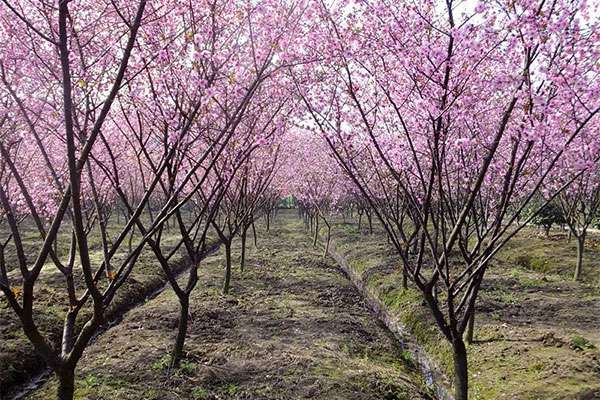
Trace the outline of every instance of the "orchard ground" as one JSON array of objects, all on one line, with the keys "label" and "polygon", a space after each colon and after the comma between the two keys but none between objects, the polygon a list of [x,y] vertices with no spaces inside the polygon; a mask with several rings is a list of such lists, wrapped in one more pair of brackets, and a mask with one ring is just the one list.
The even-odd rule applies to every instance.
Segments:
[{"label": "orchard ground", "polygon": [[[25,382],[44,368],[44,363],[23,332],[19,321],[6,302],[0,295],[0,349],[0,399],[15,386]],[[119,319],[124,312],[142,302],[154,292],[161,289],[166,283],[166,277],[152,251],[146,248],[142,253],[134,270],[119,292],[108,313],[108,320],[112,322]],[[40,330],[48,336],[55,346],[60,344],[60,332],[67,308],[63,301],[64,287],[64,277],[52,263],[48,263],[43,269],[37,286],[34,305]],[[28,255],[33,254],[40,244],[39,234],[33,225],[29,223],[29,234],[22,239]],[[100,233],[96,228],[90,236],[91,257],[99,262],[103,261],[103,254]],[[70,236],[64,233],[59,236],[57,254],[63,257],[67,255]],[[166,229],[163,239],[164,246],[173,246],[177,239],[177,229]],[[188,265],[181,251],[172,260],[176,270],[184,270]],[[127,255],[127,245],[123,245],[122,251],[116,253],[112,265],[118,265]],[[8,265],[16,265],[15,253],[7,252]],[[18,283],[18,269],[9,272]],[[81,311],[87,317],[91,316],[90,306]],[[217,242],[216,238],[212,237],[207,241],[213,244]],[[133,244],[139,237],[139,232],[133,236]]]},{"label": "orchard ground", "polygon": [[[176,328],[178,303],[170,289],[128,313],[119,324],[101,335],[86,352],[78,373],[76,399],[179,399],[273,399],[277,398],[368,399],[401,399],[428,398],[430,394],[412,359],[377,320],[331,258],[322,259],[321,250],[313,248],[308,234],[293,211],[281,211],[268,234],[260,224],[257,250],[251,246],[244,274],[235,268],[230,296],[221,295],[223,253],[208,257],[201,269],[201,284],[193,296],[192,321],[186,345],[187,357],[178,371],[168,371],[168,354]],[[556,231],[547,239],[532,227],[518,236],[499,256],[487,275],[477,309],[474,343],[469,346],[472,399],[594,399],[600,395],[600,323],[594,310],[600,309],[600,293],[598,236],[590,236],[582,283],[570,281],[575,260],[574,243],[569,244],[564,233]],[[335,249],[346,257],[355,272],[360,274],[391,312],[397,313],[413,335],[447,374],[451,374],[451,354],[415,290],[402,291],[397,257],[377,224],[372,236],[365,225],[359,234],[356,223],[338,220],[334,223],[332,232]],[[52,397],[56,384],[53,377],[47,384],[27,398],[39,400]],[[12,332],[2,330],[4,340]]]},{"label": "orchard ground", "polygon": [[[599,236],[593,234],[587,244],[583,276],[580,282],[571,281],[576,260],[574,241],[568,242],[566,233],[556,230],[547,238],[535,228],[528,228],[522,232],[499,254],[486,275],[479,300],[476,306],[475,341],[468,348],[470,367],[470,394],[472,399],[600,399],[600,321],[597,316],[600,309],[600,259]],[[452,352],[423,303],[419,292],[413,289],[403,290],[401,284],[400,260],[379,226],[375,225],[373,235],[368,234],[368,228],[363,225],[363,232],[359,233],[356,224],[338,220],[332,225],[334,248],[347,259],[353,272],[360,275],[367,286],[392,314],[397,316],[420,344],[447,375],[452,376]]]},{"label": "orchard ground", "polygon": [[[431,399],[418,371],[391,334],[371,313],[358,292],[329,258],[323,260],[320,250],[313,247],[299,220],[283,215],[267,234],[259,225],[258,249],[251,249],[244,273],[235,268],[230,295],[221,295],[224,256],[222,251],[206,259],[200,271],[201,281],[193,296],[191,309],[192,319],[186,343],[186,358],[177,371],[168,371],[169,356],[178,316],[178,300],[171,290],[167,290],[154,299],[128,313],[120,324],[101,335],[86,352],[77,376],[76,399],[299,399]],[[51,398],[55,390],[56,381],[52,378],[45,386],[27,398],[38,400]],[[234,254],[239,254],[239,247],[234,247]]]}]

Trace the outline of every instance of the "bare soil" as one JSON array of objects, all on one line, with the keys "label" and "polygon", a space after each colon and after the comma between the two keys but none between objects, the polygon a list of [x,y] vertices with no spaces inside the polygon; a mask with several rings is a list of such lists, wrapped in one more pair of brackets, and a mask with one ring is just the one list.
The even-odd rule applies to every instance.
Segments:
[{"label": "bare soil", "polygon": [[[174,339],[178,315],[178,301],[170,290],[128,313],[120,324],[100,336],[86,352],[78,370],[76,399],[336,399],[431,399],[409,356],[370,311],[360,295],[329,258],[322,259],[321,250],[313,248],[300,222],[289,216],[281,216],[271,227],[271,232],[259,235],[258,249],[250,244],[245,272],[241,273],[237,267],[239,261],[235,256],[232,292],[225,297],[220,292],[223,276],[224,255],[219,253],[206,259],[201,268],[201,282],[192,297],[190,326],[185,349],[187,355],[179,370],[168,370],[168,354]],[[57,383],[52,379],[28,399],[51,399]],[[239,247],[234,247],[234,256],[239,255]]]}]

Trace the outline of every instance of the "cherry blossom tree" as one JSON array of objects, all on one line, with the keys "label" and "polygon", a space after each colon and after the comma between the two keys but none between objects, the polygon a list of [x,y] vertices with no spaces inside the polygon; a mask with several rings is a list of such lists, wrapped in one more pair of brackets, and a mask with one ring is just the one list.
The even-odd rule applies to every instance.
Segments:
[{"label": "cherry blossom tree", "polygon": [[325,225],[327,232],[324,256],[328,253],[331,236],[331,227],[329,216],[337,211],[341,200],[345,198],[347,194],[346,176],[336,163],[325,143],[309,131],[302,129],[298,129],[288,134],[287,141],[287,146],[283,155],[288,172],[287,179],[289,183],[288,189],[296,198],[306,220],[306,224],[311,230],[314,226],[314,234],[313,245],[316,246],[320,230],[319,225],[321,220]]},{"label": "cherry blossom tree", "polygon": [[583,269],[583,257],[588,229],[597,218],[600,207],[600,178],[598,161],[600,157],[600,148],[598,142],[598,126],[597,122],[590,125],[590,129],[583,131],[575,140],[575,146],[567,152],[561,163],[559,171],[555,176],[554,185],[547,185],[551,188],[559,182],[563,182],[574,174],[578,175],[568,188],[559,194],[557,203],[560,207],[565,222],[569,230],[570,235],[574,236],[577,242],[577,259],[574,274],[574,280],[579,280]]},{"label": "cherry blossom tree", "polygon": [[[231,242],[241,234],[243,270],[247,231],[262,212],[269,226],[281,196],[293,193],[317,242],[320,222],[327,227],[326,255],[331,237],[331,216],[344,208],[359,210],[359,219],[377,217],[401,260],[404,288],[410,284],[420,290],[439,329],[454,351],[455,399],[468,399],[468,362],[464,335],[471,338],[479,289],[495,255],[548,204],[561,204],[570,230],[578,241],[577,279],[581,272],[585,235],[600,205],[598,178],[599,48],[600,30],[593,6],[582,0],[511,0],[467,2],[454,1],[392,2],[369,0],[162,1],[158,2],[111,0],[42,2],[31,0],[0,0],[0,221],[10,232],[0,240],[0,289],[31,342],[59,379],[59,399],[73,398],[75,368],[88,344],[104,322],[107,310],[144,250],[152,251],[180,302],[179,324],[171,356],[172,368],[183,358],[191,294],[196,287],[210,229],[215,229],[226,250],[224,293],[229,290],[231,275]],[[43,268],[53,268],[63,277],[66,312],[61,343],[55,344],[35,324],[35,289]],[[33,257],[23,245],[25,225],[36,227],[40,242]],[[174,254],[183,254],[190,266],[186,280],[179,282]],[[91,234],[100,236],[102,255],[100,262],[90,255]],[[164,233],[176,228],[176,239],[166,242]],[[60,254],[58,242],[69,241],[67,254]],[[81,318],[83,308],[92,309],[89,319]]]},{"label": "cherry blossom tree", "polygon": [[[319,22],[307,31],[306,49],[325,60],[316,69],[298,68],[290,71],[313,123],[333,151],[339,163],[369,201],[403,261],[405,272],[423,295],[441,332],[454,350],[455,399],[468,398],[468,361],[463,335],[472,321],[481,282],[494,255],[536,214],[515,225],[516,219],[539,191],[574,140],[598,115],[598,22],[589,19],[590,10],[584,2],[511,1],[494,3],[480,2],[474,10],[467,10],[450,0],[442,4],[431,2],[414,4],[361,1],[336,3],[314,2]],[[396,196],[411,224],[403,224],[398,216],[383,215],[378,206],[380,188],[385,188]],[[550,201],[579,174],[565,178],[563,185],[552,190]],[[371,181],[373,168],[387,173]],[[411,238],[416,237],[416,255],[411,253]],[[391,178],[395,184],[391,187],[385,180]],[[511,210],[511,204],[519,202],[520,206]]]},{"label": "cherry blossom tree", "polygon": [[[59,379],[58,399],[72,399],[74,389],[74,370],[86,347],[103,322],[106,311],[116,291],[130,271],[134,254],[114,272],[109,267],[111,257],[116,252],[130,226],[125,227],[119,237],[109,247],[105,229],[108,205],[114,196],[107,189],[107,179],[97,168],[95,148],[98,142],[109,142],[104,127],[116,96],[129,77],[128,69],[140,70],[142,65],[129,65],[144,16],[155,12],[145,13],[146,1],[125,4],[86,2],[72,3],[62,0],[58,5],[26,1],[4,2],[1,13],[2,33],[2,56],[0,67],[3,97],[9,99],[14,108],[4,110],[3,120],[9,120],[9,128],[3,132],[0,147],[3,168],[14,177],[0,188],[0,200],[11,234],[2,251],[9,242],[17,257],[21,288],[18,292],[7,273],[12,267],[0,262],[0,288],[21,322],[24,333]],[[57,347],[39,330],[34,317],[35,285],[48,258],[64,277],[69,308],[65,319],[61,345]],[[32,261],[24,251],[20,221],[25,216],[32,219],[42,242]],[[100,266],[92,266],[87,236],[97,220],[102,232],[105,257]],[[71,230],[71,243],[67,262],[60,259],[55,247],[60,228]],[[91,302],[92,317],[83,323],[79,331],[74,330],[80,309]],[[81,269],[84,282],[75,282],[74,270],[76,263]],[[106,271],[108,283],[100,279]],[[129,161],[120,156],[119,161]]]}]

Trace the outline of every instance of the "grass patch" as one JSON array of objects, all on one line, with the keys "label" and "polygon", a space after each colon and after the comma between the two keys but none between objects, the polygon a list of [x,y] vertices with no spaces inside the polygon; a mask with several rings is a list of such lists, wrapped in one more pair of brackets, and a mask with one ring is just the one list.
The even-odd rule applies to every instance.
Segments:
[{"label": "grass patch", "polygon": [[240,391],[240,389],[236,384],[230,383],[225,388],[225,393],[231,396],[235,395],[236,394]]},{"label": "grass patch", "polygon": [[544,274],[550,273],[552,270],[550,262],[546,259],[541,257],[535,256],[528,254],[523,254],[516,257],[514,263],[518,266],[524,269],[537,272]]},{"label": "grass patch", "polygon": [[[567,242],[566,235],[554,234],[545,239],[528,227],[517,235],[498,255],[489,269],[481,292],[475,330],[475,343],[468,347],[470,368],[470,394],[472,399],[487,400],[505,397],[522,399],[573,398],[600,387],[591,376],[598,376],[590,362],[578,354],[586,355],[598,351],[594,346],[598,337],[572,336],[564,342],[571,344],[563,347],[538,341],[540,337],[551,328],[564,338],[573,335],[572,331],[582,329],[593,332],[596,325],[583,310],[594,307],[599,297],[597,272],[600,265],[597,243],[589,239],[586,248],[583,283],[572,283],[572,276],[576,255],[574,242]],[[368,290],[397,318],[449,377],[453,375],[452,349],[437,327],[428,308],[424,306],[420,291],[412,289],[402,290],[402,274],[384,266],[396,263],[390,244],[384,249],[385,237],[379,230],[376,235],[363,236],[359,247],[352,245],[353,238],[334,238],[334,244],[343,243],[347,260],[355,271],[368,264],[368,257],[376,258],[382,267],[366,274]],[[378,251],[365,256],[363,248],[369,247]]]},{"label": "grass patch", "polygon": [[[161,372],[170,371],[172,358],[170,354],[165,354],[159,358],[159,359],[152,363],[151,367],[153,371]],[[196,369],[197,365],[191,361],[186,359],[181,359],[178,366],[174,372],[177,374],[186,375],[192,375]]]},{"label": "grass patch", "polygon": [[518,282],[518,284],[524,288],[537,288],[544,285],[544,280],[533,277],[526,273],[522,270],[517,268],[513,268],[510,272],[510,276]]},{"label": "grass patch", "polygon": [[202,387],[197,387],[192,390],[192,396],[194,400],[205,400],[209,398],[210,392],[206,389]]},{"label": "grass patch", "polygon": [[582,351],[595,349],[597,347],[587,339],[582,336],[578,335],[576,335],[570,338],[570,345],[573,349]]}]

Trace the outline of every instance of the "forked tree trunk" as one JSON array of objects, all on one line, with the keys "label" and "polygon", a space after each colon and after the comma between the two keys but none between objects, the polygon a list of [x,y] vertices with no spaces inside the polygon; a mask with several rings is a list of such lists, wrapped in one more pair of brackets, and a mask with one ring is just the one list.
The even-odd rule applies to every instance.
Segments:
[{"label": "forked tree trunk", "polygon": [[223,294],[227,294],[229,293],[231,277],[231,241],[229,240],[224,242],[225,248],[226,263],[225,268],[225,277],[223,287]]},{"label": "forked tree trunk", "polygon": [[577,262],[575,271],[574,276],[574,280],[577,281],[580,279],[582,271],[583,263],[584,248],[585,242],[585,238],[586,234],[582,233],[581,235],[577,237]]},{"label": "forked tree trunk", "polygon": [[453,350],[454,370],[455,374],[454,379],[455,393],[454,400],[468,400],[468,364],[466,347],[461,337],[453,342]]},{"label": "forked tree trunk", "polygon": [[174,346],[171,355],[171,363],[170,367],[174,369],[178,367],[183,356],[184,345],[188,327],[189,317],[189,295],[185,295],[179,298],[180,306],[180,313],[178,325],[178,332]]},{"label": "forked tree trunk", "polygon": [[73,400],[74,396],[75,382],[75,375],[74,368],[66,367],[62,369],[55,372],[59,382],[57,393],[58,400]]}]

